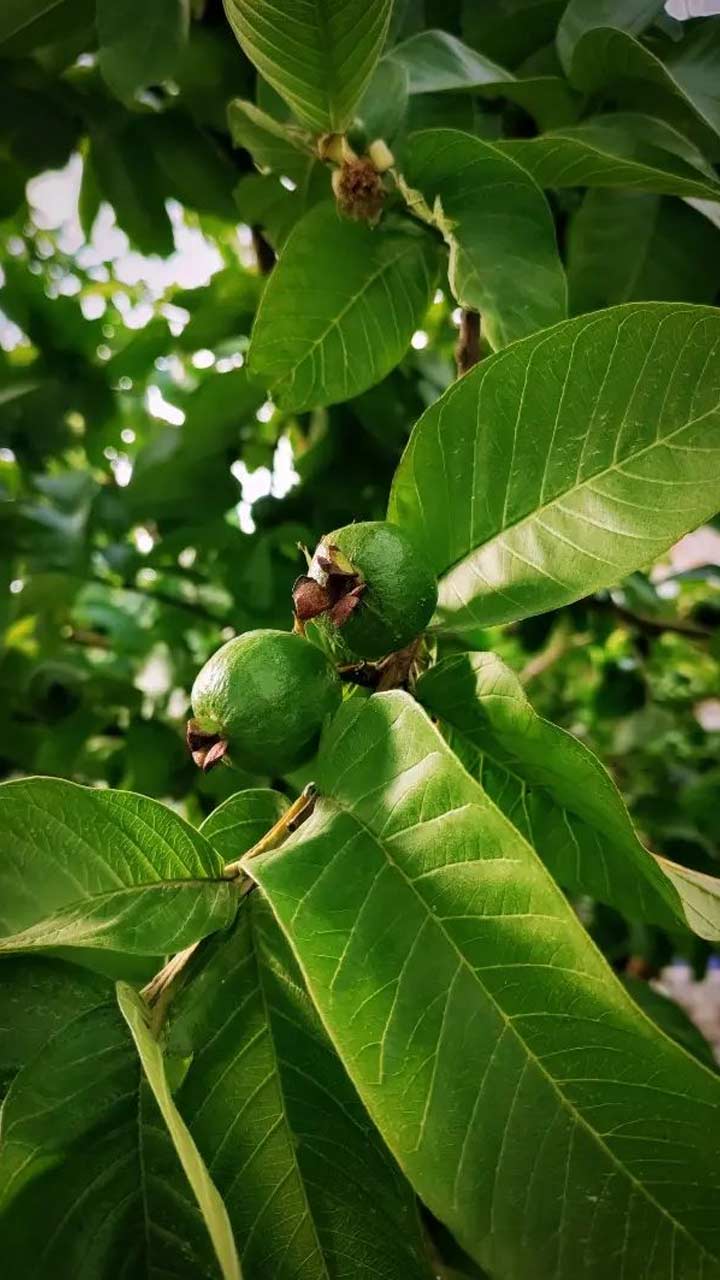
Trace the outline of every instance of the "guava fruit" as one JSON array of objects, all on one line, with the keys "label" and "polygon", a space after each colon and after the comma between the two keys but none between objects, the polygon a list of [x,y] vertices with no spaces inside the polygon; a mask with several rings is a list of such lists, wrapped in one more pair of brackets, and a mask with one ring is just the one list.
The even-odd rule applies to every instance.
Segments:
[{"label": "guava fruit", "polygon": [[307,574],[296,582],[293,593],[296,613],[301,622],[323,617],[340,630],[347,650],[358,657],[376,659],[405,647],[426,628],[437,605],[437,584],[434,574],[417,547],[402,529],[386,521],[354,523],[325,535],[316,549]]},{"label": "guava fruit", "polygon": [[250,772],[274,775],[291,771],[314,754],[325,718],[339,706],[342,688],[334,670],[323,653],[298,634],[267,629],[247,632],[226,642],[204,665],[194,683],[191,696],[194,719],[188,723],[188,743],[196,762],[206,771],[222,758]]}]

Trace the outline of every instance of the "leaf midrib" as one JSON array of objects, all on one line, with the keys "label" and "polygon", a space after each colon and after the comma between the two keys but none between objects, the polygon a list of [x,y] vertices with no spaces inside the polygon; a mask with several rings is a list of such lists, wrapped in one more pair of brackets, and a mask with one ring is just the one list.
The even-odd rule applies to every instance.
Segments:
[{"label": "leaf midrib", "polygon": [[[609,466],[601,468],[585,477],[582,481],[556,493],[550,500],[497,529],[486,541],[470,548],[459,556],[441,572],[441,577],[448,575],[474,555],[519,526],[537,519],[567,497],[580,492],[589,484],[614,472],[622,473],[619,462],[613,462]],[[720,400],[714,406],[696,417],[688,420],[661,439],[656,439],[636,452],[625,456],[622,460],[622,465],[636,461],[651,450],[664,447],[677,435],[717,413],[720,408]],[[546,342],[551,341],[549,336],[534,349],[538,352]],[[595,322],[601,324],[601,318]],[[560,323],[567,324],[567,320]]]},{"label": "leaf midrib", "polygon": [[[626,1167],[571,1102],[517,1029],[515,1023],[485,986],[477,973],[444,927],[444,923],[433,912],[406,872],[393,858],[380,837],[360,818],[351,806],[342,802],[335,796],[326,797],[339,811],[344,812],[365,832],[381,851],[388,865],[400,875],[420,904],[427,918],[435,925],[457,957],[460,965],[469,972],[488,1002],[496,1011],[503,1025],[516,1039],[524,1052],[550,1086],[560,1104],[570,1115],[575,1123],[583,1128],[605,1153],[611,1162],[638,1191],[672,1226],[674,1230],[678,1230],[713,1263],[719,1260],[720,1254],[714,1255],[694,1237],[685,1225],[677,1220]],[[527,847],[533,858],[538,857],[520,834],[487,796],[486,803]],[[560,890],[550,881],[551,886],[560,895]],[[304,975],[310,988],[308,974]],[[605,979],[596,979],[606,985]],[[302,968],[302,960],[297,956]]]}]

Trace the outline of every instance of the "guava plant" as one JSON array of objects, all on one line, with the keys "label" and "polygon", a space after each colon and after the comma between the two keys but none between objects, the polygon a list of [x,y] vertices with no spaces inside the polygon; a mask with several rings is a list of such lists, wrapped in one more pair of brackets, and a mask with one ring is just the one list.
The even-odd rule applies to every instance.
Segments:
[{"label": "guava plant", "polygon": [[[109,201],[135,246],[150,251],[163,236],[163,189],[142,141],[157,140],[176,199],[226,219],[231,140],[260,170],[241,173],[234,198],[253,235],[259,271],[244,273],[229,255],[218,288],[191,300],[180,351],[224,343],[231,405],[192,389],[182,437],[158,433],[138,453],[126,497],[133,520],[152,507],[158,541],[183,553],[190,503],[208,557],[240,547],[238,529],[201,524],[225,498],[226,448],[238,421],[269,404],[309,450],[330,421],[351,457],[356,424],[374,415],[379,383],[399,407],[423,405],[395,468],[392,412],[377,427],[386,453],[346,486],[341,453],[303,478],[324,519],[284,571],[275,603],[276,542],[268,541],[234,636],[211,610],[212,657],[195,663],[186,748],[200,779],[222,777],[227,797],[196,824],[146,793],[49,777],[15,777],[0,786],[0,1057],[6,1090],[0,1134],[0,1242],[9,1273],[25,1278],[246,1277],[250,1280],[405,1280],[486,1275],[501,1280],[712,1280],[720,1275],[720,1081],[705,1047],[653,997],[621,982],[582,922],[588,900],[674,939],[720,939],[720,880],[648,849],[608,771],[582,741],[535,711],[520,679],[499,654],[501,628],[611,595],[720,507],[720,319],[717,270],[720,17],[682,26],[652,2],[540,4],[525,0],[441,6],[374,0],[229,0],[223,59],[183,63],[190,20],[203,32],[204,7],[173,0],[60,5],[14,0],[0,20],[6,56],[29,101],[56,81],[85,163],[82,199],[92,210]],[[87,421],[166,350],[155,319],[133,344],[109,354],[111,379],[73,346],[72,327],[16,281],[8,249],[9,312],[42,353],[35,383],[7,377],[13,449],[39,468],[53,447],[29,434],[24,399],[74,369],[88,396],[53,416],[70,472]],[[458,311],[457,378],[429,366],[409,392],[398,369],[440,291]],[[122,573],[123,497],[100,483],[89,498],[95,572]],[[72,526],[76,490],[45,474],[44,528]],[[7,518],[18,563],[39,555],[23,504]],[[15,216],[18,156],[7,148],[8,216]],[[229,103],[229,135],[218,102],[235,74],[248,89]],[[386,511],[375,509],[389,450],[394,469]],[[184,138],[198,141],[196,170],[182,168]],[[235,338],[259,298],[247,349]]]}]

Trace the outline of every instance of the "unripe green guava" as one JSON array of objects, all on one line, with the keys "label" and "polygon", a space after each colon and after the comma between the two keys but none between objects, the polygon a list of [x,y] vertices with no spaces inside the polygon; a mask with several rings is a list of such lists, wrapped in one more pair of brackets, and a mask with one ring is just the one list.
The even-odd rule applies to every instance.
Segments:
[{"label": "unripe green guava", "polygon": [[434,574],[416,545],[402,529],[386,521],[355,523],[327,534],[318,544],[307,577],[299,580],[294,593],[297,613],[301,620],[324,615],[340,632],[345,645],[350,653],[362,658],[376,659],[405,647],[427,627],[437,605],[437,584]]},{"label": "unripe green guava", "polygon": [[227,759],[236,766],[249,771],[272,775],[290,772],[313,755],[325,719],[338,708],[341,698],[341,686],[335,671],[321,651],[299,635],[277,630],[254,630],[229,640],[209,659],[196,678],[191,696],[194,717],[193,730],[198,736],[207,735],[227,743]]}]

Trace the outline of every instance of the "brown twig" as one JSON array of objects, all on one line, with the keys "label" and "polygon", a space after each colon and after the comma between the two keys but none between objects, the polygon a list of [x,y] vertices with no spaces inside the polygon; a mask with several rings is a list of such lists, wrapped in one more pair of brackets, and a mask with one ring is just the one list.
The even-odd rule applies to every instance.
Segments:
[{"label": "brown twig", "polygon": [[462,308],[459,335],[455,350],[455,355],[458,378],[469,371],[480,360],[480,316],[478,312]]}]

